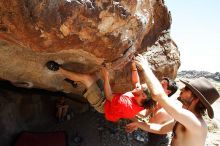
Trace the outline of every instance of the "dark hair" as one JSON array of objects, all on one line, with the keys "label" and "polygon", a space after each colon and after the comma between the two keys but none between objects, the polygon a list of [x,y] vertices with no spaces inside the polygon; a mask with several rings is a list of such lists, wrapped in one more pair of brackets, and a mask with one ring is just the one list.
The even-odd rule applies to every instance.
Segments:
[{"label": "dark hair", "polygon": [[153,100],[150,93],[148,89],[144,89],[144,93],[145,93],[147,97],[148,98],[144,100],[142,104],[142,108],[143,107],[147,109],[151,109],[155,107],[156,105],[156,101]]},{"label": "dark hair", "polygon": [[170,97],[171,96],[177,91],[178,87],[175,81],[167,77],[163,77],[162,80],[166,80],[168,83],[168,85],[167,89],[171,91],[171,93],[167,95]]},{"label": "dark hair", "polygon": [[200,100],[196,105],[195,107],[195,111],[203,116],[205,115],[206,108],[202,103]]},{"label": "dark hair", "polygon": [[[200,100],[199,100],[195,107],[195,109],[196,113],[201,114],[203,117],[205,114],[206,108]],[[198,97],[189,89],[191,88],[185,87],[185,90],[190,90],[192,94],[192,96],[194,99],[198,99]]]},{"label": "dark hair", "polygon": [[156,101],[155,101],[151,98],[149,99],[147,99],[143,101],[142,107],[144,107],[146,109],[151,109],[155,107],[156,105]]}]

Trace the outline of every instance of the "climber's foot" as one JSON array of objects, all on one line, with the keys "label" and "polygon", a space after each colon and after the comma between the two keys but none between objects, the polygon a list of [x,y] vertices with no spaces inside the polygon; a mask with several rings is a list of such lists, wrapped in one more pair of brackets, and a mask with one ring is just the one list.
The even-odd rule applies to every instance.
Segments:
[{"label": "climber's foot", "polygon": [[60,66],[57,62],[53,61],[48,61],[46,64],[46,66],[49,70],[54,71],[60,70],[59,69]]}]

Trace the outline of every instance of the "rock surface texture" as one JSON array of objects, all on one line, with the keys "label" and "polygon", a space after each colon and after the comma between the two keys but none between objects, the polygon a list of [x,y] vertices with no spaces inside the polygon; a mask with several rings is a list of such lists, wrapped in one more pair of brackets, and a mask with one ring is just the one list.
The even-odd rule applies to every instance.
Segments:
[{"label": "rock surface texture", "polygon": [[147,57],[154,71],[158,77],[167,76],[174,78],[180,65],[180,55],[177,47],[170,37],[169,32],[171,21],[170,13],[162,0],[61,0],[0,0],[0,79],[11,81],[14,85],[29,88],[41,88],[56,91],[71,92],[81,94],[84,90],[84,86],[79,83],[79,87],[75,88],[69,83],[64,80],[64,77],[49,70],[45,67],[45,63],[51,59],[65,66],[73,71],[83,73],[91,73],[98,70],[103,62],[107,63],[108,68],[111,69],[111,82],[114,91],[124,91],[130,88],[130,68],[129,63],[131,59],[135,54],[140,53]]}]

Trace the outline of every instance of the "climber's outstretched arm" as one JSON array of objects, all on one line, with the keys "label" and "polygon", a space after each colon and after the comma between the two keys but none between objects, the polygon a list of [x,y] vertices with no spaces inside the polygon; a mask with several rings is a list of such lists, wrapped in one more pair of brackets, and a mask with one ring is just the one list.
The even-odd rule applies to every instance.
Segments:
[{"label": "climber's outstretched arm", "polygon": [[110,102],[112,100],[113,96],[111,88],[109,81],[109,73],[105,67],[102,67],[101,71],[104,79],[104,92],[106,97]]}]

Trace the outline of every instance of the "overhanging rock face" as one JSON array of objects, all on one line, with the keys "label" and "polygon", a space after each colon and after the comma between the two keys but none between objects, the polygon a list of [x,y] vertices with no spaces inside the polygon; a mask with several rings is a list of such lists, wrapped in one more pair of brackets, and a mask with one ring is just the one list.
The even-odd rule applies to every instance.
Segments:
[{"label": "overhanging rock face", "polygon": [[175,78],[180,64],[179,52],[176,45],[171,39],[169,34],[169,30],[171,23],[171,18],[167,9],[162,0],[100,0],[0,0],[0,79],[9,80],[15,85],[30,88],[34,87],[43,89],[77,93],[81,94],[85,87],[79,83],[79,87],[75,88],[69,83],[64,81],[64,77],[46,69],[45,64],[48,60],[53,60],[68,67],[70,70],[82,73],[91,73],[98,70],[103,62],[107,63],[109,69],[111,69],[111,82],[114,91],[124,91],[130,88],[130,68],[129,63],[131,59],[135,54],[140,53],[147,57],[154,70],[158,77],[167,76]]}]

